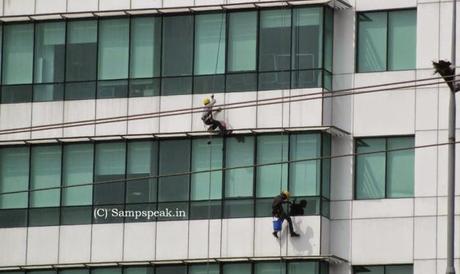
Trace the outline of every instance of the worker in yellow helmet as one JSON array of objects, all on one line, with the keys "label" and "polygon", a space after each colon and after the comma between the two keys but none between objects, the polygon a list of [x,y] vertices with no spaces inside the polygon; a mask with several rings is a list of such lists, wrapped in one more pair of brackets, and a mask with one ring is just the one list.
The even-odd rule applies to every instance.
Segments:
[{"label": "worker in yellow helmet", "polygon": [[[274,198],[272,205],[272,213],[273,217],[279,218],[282,220],[287,220],[291,237],[296,237],[301,236],[295,232],[293,228],[292,220],[289,213],[286,213],[284,209],[283,208],[283,204],[287,204],[288,205],[290,204],[289,197],[290,195],[288,191],[284,191]],[[275,231],[272,233],[274,237],[278,238],[278,236],[277,231]]]},{"label": "worker in yellow helmet", "polygon": [[213,95],[209,98],[207,98],[203,99],[204,110],[203,110],[201,118],[205,125],[208,125],[208,131],[211,131],[216,129],[218,127],[221,135],[226,135],[230,133],[227,129],[224,123],[224,122],[217,120],[213,118],[214,113],[220,112],[221,110],[220,108],[215,110],[213,108],[216,102],[215,98],[214,100],[214,95]]}]

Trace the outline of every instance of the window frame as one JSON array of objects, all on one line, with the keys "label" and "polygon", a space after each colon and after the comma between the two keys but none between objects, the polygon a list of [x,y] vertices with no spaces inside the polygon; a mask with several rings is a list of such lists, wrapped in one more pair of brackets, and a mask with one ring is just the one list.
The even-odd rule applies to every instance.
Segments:
[{"label": "window frame", "polygon": [[[363,200],[370,200],[393,199],[408,199],[415,197],[414,191],[411,196],[405,197],[389,197],[387,192],[387,188],[388,180],[387,182],[388,162],[388,139],[397,138],[409,138],[407,137],[413,138],[415,145],[415,135],[386,135],[382,136],[355,136],[353,143],[354,147],[353,152],[354,150],[353,165],[353,199],[358,201]],[[384,139],[385,143],[385,152],[384,150],[385,155],[384,188],[384,197],[378,198],[357,198],[357,193],[358,185],[357,178],[358,164],[357,166],[358,149],[357,142],[362,139]],[[414,165],[415,163],[415,150],[416,149],[412,148],[414,155]],[[413,190],[415,186],[415,177],[412,184]],[[371,155],[374,153],[383,153],[381,152],[373,152],[366,155]],[[407,151],[411,151],[408,148]],[[415,175],[415,168],[414,173]]]},{"label": "window frame", "polygon": [[[408,69],[400,69],[390,70],[388,65],[389,59],[390,54],[388,53],[389,39],[389,14],[392,12],[404,11],[408,11],[413,10],[416,14],[416,26],[417,28],[418,11],[417,7],[409,7],[407,8],[400,8],[379,10],[359,11],[356,12],[356,18],[355,27],[356,31],[355,35],[356,37],[355,46],[356,44],[355,51],[355,59],[354,57],[355,65],[355,69],[354,73],[377,73],[381,72],[404,71],[409,71],[417,69],[417,65],[416,60],[417,56],[415,56],[414,64],[414,68]],[[365,13],[386,13],[386,47],[385,70],[367,71],[360,71],[359,64],[359,49],[360,51],[359,45],[360,37],[359,33],[360,29],[360,23],[358,17]],[[416,39],[417,37],[417,30],[415,30]],[[416,46],[417,48],[417,44],[415,42]]]}]

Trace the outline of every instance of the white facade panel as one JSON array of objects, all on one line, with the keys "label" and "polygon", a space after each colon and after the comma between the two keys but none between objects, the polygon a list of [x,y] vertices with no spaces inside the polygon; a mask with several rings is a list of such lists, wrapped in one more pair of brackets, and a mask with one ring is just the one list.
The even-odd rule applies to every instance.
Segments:
[{"label": "white facade panel", "polygon": [[91,243],[91,235],[92,225],[73,225],[71,226],[60,226],[59,249],[59,263],[75,263],[88,262],[90,261]]},{"label": "white facade panel", "polygon": [[41,14],[54,13],[59,13],[66,12],[67,10],[67,0],[34,0],[36,1],[35,6],[36,4],[36,13],[38,14],[43,13]]},{"label": "white facade panel", "polygon": [[351,201],[331,201],[330,204],[330,209],[331,219],[333,220],[337,219],[342,220],[347,219],[351,219],[352,215],[352,206],[353,202]]},{"label": "white facade panel", "polygon": [[221,224],[221,220],[191,220],[189,223],[189,230],[190,238],[189,236],[188,255],[188,259],[195,259],[213,257],[219,257],[220,255]]},{"label": "white facade panel", "polygon": [[355,7],[357,11],[380,10],[393,9],[414,8],[415,8],[417,4],[417,0],[387,0],[383,1],[373,0],[356,0],[356,2]]},{"label": "white facade panel", "polygon": [[[141,98],[132,98],[128,99],[128,116],[136,115],[140,115],[148,113],[155,113],[159,112],[159,107],[160,97],[143,97]],[[128,134],[136,134],[155,133],[159,132],[159,118],[137,119],[134,118],[140,118],[143,116],[132,117],[134,120],[128,121]]]},{"label": "white facade panel", "polygon": [[422,68],[432,68],[432,60],[438,60],[439,54],[439,34],[440,30],[439,19],[439,3],[425,3],[417,6],[417,52],[416,65],[417,69]]},{"label": "white facade panel", "polygon": [[73,127],[64,127],[64,137],[89,136],[95,136],[95,124],[90,122],[92,122],[95,120],[96,114],[96,100],[77,100],[73,101],[64,101],[64,122],[67,123],[71,122],[90,121],[83,126]]},{"label": "white facade panel", "polygon": [[[349,200],[353,199],[353,157],[343,157],[339,158],[335,158],[331,159],[331,200]],[[354,139],[348,136],[342,137],[332,137],[332,146],[331,155],[343,155],[353,153],[354,149]]]},{"label": "white facade panel", "polygon": [[[0,130],[12,129],[16,129],[31,126],[31,120],[32,104],[28,103],[20,103],[16,104],[2,104],[0,108]],[[21,133],[7,134],[0,135],[0,140],[7,140],[30,139],[30,132],[26,129],[25,131],[21,130]]]},{"label": "white facade panel", "polygon": [[[280,128],[284,128],[288,126],[289,120],[289,103],[278,103],[280,104],[261,105],[257,107],[257,128],[269,128],[273,127]],[[276,90],[272,91],[259,91],[257,96],[258,100],[266,100],[276,98],[286,97],[289,96],[290,92],[289,90]],[[287,102],[287,98],[283,100],[269,101],[258,101],[262,104],[272,102]]]},{"label": "white facade panel", "polygon": [[421,88],[416,90],[416,125],[416,130],[430,130],[437,129],[438,125],[438,88]]},{"label": "white facade panel", "polygon": [[320,234],[321,232],[320,254],[327,255],[327,254],[331,254],[330,251],[330,246],[331,244],[330,239],[331,227],[331,223],[329,219],[324,217],[321,217],[321,227]]},{"label": "white facade panel", "polygon": [[123,261],[129,261],[154,260],[155,256],[156,232],[156,222],[143,222],[141,223],[125,223],[124,228],[124,242]]},{"label": "white facade panel", "polygon": [[[191,130],[191,114],[180,114],[182,115],[166,116],[160,118],[160,132],[186,132]],[[175,95],[171,96],[162,96],[160,100],[160,112],[169,111],[174,111],[178,110],[191,109],[192,105],[191,103],[190,95]]]},{"label": "white facade panel", "polygon": [[15,15],[23,15],[28,14],[26,15],[34,14],[35,10],[35,0],[4,0],[3,4],[4,8],[4,15],[8,16]]},{"label": "white facade panel", "polygon": [[436,215],[437,209],[437,199],[433,197],[428,197],[426,198],[414,198],[414,215],[417,216],[431,216]]},{"label": "white facade panel", "polygon": [[173,221],[169,222],[157,222],[156,247],[156,260],[181,259],[186,259],[188,256],[188,244],[189,234],[188,221]]},{"label": "white facade panel", "polygon": [[353,220],[352,225],[352,264],[365,264],[369,265],[406,263],[411,263],[413,259],[413,218],[388,218],[386,219],[375,219]]},{"label": "white facade panel", "polygon": [[153,8],[157,8],[162,6],[162,0],[131,0],[131,8],[136,9]]},{"label": "white facade panel", "polygon": [[437,273],[436,271],[437,265],[436,260],[415,260],[414,263],[413,268],[413,272],[419,274],[426,274]]},{"label": "white facade panel", "polygon": [[28,227],[27,244],[27,264],[35,265],[40,264],[55,264],[58,262],[59,240],[59,226],[46,226],[42,227]]},{"label": "white facade panel", "polygon": [[353,201],[353,210],[352,208],[353,217],[358,219],[365,218],[380,218],[403,217],[409,217],[413,215],[413,199],[409,198],[405,198],[401,199],[386,199],[364,200],[357,200]]},{"label": "white facade panel", "polygon": [[[40,126],[54,124],[61,124],[63,121],[63,110],[64,104],[61,100],[60,102],[33,103],[32,104],[32,126]],[[61,127],[56,129],[48,130],[32,131],[32,138],[45,138],[61,137],[63,134],[63,130]]]},{"label": "white facade panel", "polygon": [[287,233],[287,227],[284,227],[284,233],[278,233],[280,239],[276,239],[272,234],[273,230],[273,226],[272,224],[273,218],[268,217],[266,218],[259,218],[255,219],[255,229],[256,233],[254,235],[254,256],[262,257],[265,256],[275,256],[286,255],[286,240],[289,236]]},{"label": "white facade panel", "polygon": [[99,224],[93,225],[92,229],[91,252],[91,262],[97,262],[118,261],[122,260],[123,246],[123,224],[118,223],[116,224]]},{"label": "white facade panel", "polygon": [[2,243],[0,246],[0,266],[6,266],[23,265],[26,263],[27,233],[27,228],[2,228],[0,231],[0,242]]},{"label": "white facade panel", "polygon": [[292,218],[294,229],[301,237],[289,237],[287,245],[288,246],[287,251],[288,256],[316,256],[321,254],[320,250],[321,246],[321,217],[313,216],[300,216]]},{"label": "white facade panel", "polygon": [[[322,96],[322,89],[296,89],[291,91],[291,96],[296,96],[298,97],[291,98],[290,106],[289,119],[289,127],[319,126],[322,125],[322,109],[323,101],[320,97]],[[296,100],[300,100],[302,101],[291,102]],[[300,95],[306,95],[304,96],[299,96]]]},{"label": "white facade panel", "polygon": [[414,219],[414,259],[429,259],[436,258],[436,244],[437,238],[432,235],[436,235],[437,223],[436,217],[419,217]]},{"label": "white facade panel", "polygon": [[130,0],[99,0],[99,9],[102,10],[114,10],[129,9],[130,7]]},{"label": "white facade panel", "polygon": [[[256,127],[256,107],[252,106],[253,107],[240,108],[225,110],[225,120],[229,128],[234,129],[247,129]],[[237,105],[241,106],[245,103],[252,105],[255,103],[249,103],[249,101],[257,101],[257,92],[245,92],[243,93],[225,93],[225,104],[233,103],[244,103]]]},{"label": "white facade panel", "polygon": [[[96,119],[100,119],[116,117],[126,117],[127,113],[127,99],[100,99],[96,100]],[[126,120],[121,122],[117,122],[105,123],[96,124],[96,135],[126,135],[127,131],[127,124]]]},{"label": "white facade panel", "polygon": [[351,260],[351,228],[352,220],[332,220],[331,223],[330,239],[331,245],[331,254],[338,256],[347,260]]},{"label": "white facade panel", "polygon": [[73,12],[92,11],[97,11],[99,7],[98,6],[99,3],[98,0],[67,0],[68,2],[68,6],[67,8],[68,12]]},{"label": "white facade panel", "polygon": [[193,6],[194,4],[194,0],[175,0],[173,1],[163,0],[163,7],[178,7],[189,6]]},{"label": "white facade panel", "polygon": [[[239,219],[224,219],[222,222],[222,236],[221,257],[250,257],[254,256],[254,251],[253,247],[254,241],[254,219],[250,218],[243,218]],[[268,235],[272,237],[272,235]]]}]

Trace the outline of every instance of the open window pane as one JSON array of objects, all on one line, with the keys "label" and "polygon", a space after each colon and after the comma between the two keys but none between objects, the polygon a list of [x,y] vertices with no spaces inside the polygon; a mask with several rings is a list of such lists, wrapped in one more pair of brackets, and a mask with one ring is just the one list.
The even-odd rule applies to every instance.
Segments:
[{"label": "open window pane", "polygon": [[139,17],[137,18],[133,18],[131,22],[131,41],[130,72],[130,78],[143,78],[159,76],[160,68],[161,40],[161,17]]},{"label": "open window pane", "polygon": [[[257,167],[256,186],[256,197],[273,197],[280,193],[282,189],[287,189],[288,165],[286,164],[278,164],[274,165],[270,165]],[[288,160],[288,135],[263,135],[258,137],[257,138],[257,164],[267,164],[280,162]]]},{"label": "open window pane", "polygon": [[20,191],[26,191],[22,193],[6,194],[0,196],[0,209],[13,208],[24,208],[28,206],[28,198],[29,170],[29,147],[12,147],[10,148],[4,148],[0,149],[0,193]]},{"label": "open window pane", "polygon": [[[160,141],[160,162],[159,176],[166,175],[189,172],[190,168],[190,140],[184,139],[186,140],[170,140]],[[189,199],[189,175],[181,175],[177,176],[159,177],[159,202],[168,201],[185,201]]]},{"label": "open window pane", "polygon": [[414,149],[395,151],[391,152],[391,150],[407,148],[410,148],[414,146],[414,137],[402,137],[400,138],[389,138],[387,149],[390,150],[387,154],[387,187],[386,192],[388,197],[412,197],[414,193]]},{"label": "open window pane", "polygon": [[[358,199],[385,198],[385,152],[376,153],[361,155],[356,156],[356,198]],[[365,153],[379,151],[384,151],[386,147],[384,138],[371,138],[369,139],[360,139],[356,141],[357,153]]]},{"label": "open window pane", "polygon": [[[35,191],[31,192],[30,196],[31,200],[31,207],[43,207],[60,206],[60,193],[61,171],[61,145],[45,145],[43,146],[38,146],[32,147],[31,154],[31,166],[30,189]],[[48,188],[54,188],[52,189],[39,191],[41,189],[45,189]]]},{"label": "open window pane", "polygon": [[388,30],[388,69],[391,70],[415,69],[416,51],[416,10],[403,10],[401,11],[394,11],[389,13]]},{"label": "open window pane", "polygon": [[67,23],[67,31],[68,29],[67,38],[66,61],[66,81],[81,81],[96,80],[97,50],[97,20],[85,20],[83,21],[71,21]]},{"label": "open window pane", "polygon": [[256,56],[257,34],[257,12],[251,11],[249,12],[241,12],[229,13],[228,18],[229,18],[228,31],[228,61],[227,70],[231,72],[242,71],[250,71],[256,69]]},{"label": "open window pane", "polygon": [[[124,202],[124,189],[125,167],[125,162],[126,154],[125,150],[126,144],[123,142],[110,142],[108,143],[97,143],[95,149],[95,170],[94,183],[95,181],[94,190],[94,204],[120,204]],[[112,183],[97,183],[100,182],[104,182],[106,181],[116,181]]]},{"label": "open window pane", "polygon": [[290,175],[289,190],[294,196],[315,196],[319,195],[320,189],[320,160],[312,160],[304,161],[302,160],[313,159],[320,157],[321,151],[321,139],[320,134],[302,133],[304,134],[292,134],[290,137],[290,160],[293,161],[299,160],[299,162],[290,163],[289,168]]},{"label": "open window pane", "polygon": [[[208,139],[201,138],[192,140],[192,172],[203,171],[211,169],[221,169],[223,164],[223,138],[213,138],[211,144],[208,144]],[[222,170],[213,172],[193,173],[191,179],[191,200],[197,200],[220,199],[222,195]]]},{"label": "open window pane", "polygon": [[323,48],[322,35],[323,37],[323,7],[309,7],[307,8],[295,8],[293,11],[293,22],[292,45],[292,69],[304,69],[321,68],[322,64]]},{"label": "open window pane", "polygon": [[81,205],[92,205],[92,185],[69,187],[70,186],[85,184],[89,184],[93,182],[93,144],[71,144],[69,145],[65,145],[63,149],[63,166],[62,183],[64,187],[62,191],[62,205],[66,206]]},{"label": "open window pane", "polygon": [[291,34],[291,9],[282,9],[280,10],[266,10],[260,12],[259,54],[259,71],[274,71],[287,70],[290,68]]},{"label": "open window pane", "polygon": [[195,16],[195,52],[194,61],[195,59],[194,71],[194,75],[215,74],[224,73],[225,67],[225,43],[226,39],[225,26],[225,13],[218,13],[216,14],[203,14]]},{"label": "open window pane", "polygon": [[358,72],[386,71],[387,67],[387,12],[373,12],[369,13],[364,13],[358,14],[358,26],[359,30],[358,37],[358,54],[357,58]]},{"label": "open window pane", "polygon": [[127,183],[126,203],[137,203],[156,202],[156,186],[157,178],[145,178],[148,177],[154,176],[158,173],[156,171],[157,163],[157,145],[152,141],[128,142],[127,171],[127,179],[140,178],[135,180],[129,180]]},{"label": "open window pane", "polygon": [[11,25],[4,25],[4,32],[3,63],[3,79],[2,77],[3,84],[23,84],[32,83],[33,61],[33,51],[34,43],[33,39],[34,33],[34,24],[13,24]]},{"label": "open window pane", "polygon": [[193,16],[189,15],[182,16],[167,16],[163,18],[163,49],[162,72],[162,76],[173,76],[190,75],[192,74],[193,46]]},{"label": "open window pane", "polygon": [[40,23],[36,25],[35,41],[34,78],[34,83],[42,83],[63,82],[64,78],[65,45],[65,22],[51,22],[49,23]]},{"label": "open window pane", "polygon": [[98,64],[98,79],[102,80],[113,79],[123,79],[128,77],[128,72],[129,64],[128,66],[129,54],[129,19],[108,19],[106,20],[101,20],[99,28],[99,41]]},{"label": "open window pane", "polygon": [[[234,137],[227,138],[226,143],[226,168],[232,168],[250,165],[254,165],[254,137],[250,136],[247,136],[238,138]],[[247,168],[239,168],[227,170],[225,172],[225,197],[245,197],[252,196],[253,192],[254,167],[249,167]]]}]

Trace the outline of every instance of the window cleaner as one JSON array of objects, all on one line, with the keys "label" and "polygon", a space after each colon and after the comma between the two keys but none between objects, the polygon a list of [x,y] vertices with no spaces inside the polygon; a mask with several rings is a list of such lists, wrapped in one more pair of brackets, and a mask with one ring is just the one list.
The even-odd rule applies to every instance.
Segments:
[{"label": "window cleaner", "polygon": [[204,110],[203,110],[201,118],[204,124],[209,126],[207,131],[213,131],[217,128],[219,128],[220,135],[222,136],[230,134],[231,132],[232,131],[228,130],[224,122],[214,119],[214,114],[219,112],[222,110],[219,108],[215,110],[213,108],[216,102],[215,98],[214,100],[214,95],[213,95],[209,98],[207,98],[203,99]]},{"label": "window cleaner", "polygon": [[[290,215],[285,212],[283,208],[283,204],[287,204],[289,205],[293,204],[289,201],[289,193],[288,191],[284,191],[274,198],[272,205],[272,216],[278,219],[273,222],[274,232],[272,233],[274,237],[278,238],[278,231],[280,231],[279,226],[284,220],[287,220],[291,237],[297,237],[301,236],[294,231],[292,221]],[[276,221],[277,223],[274,222]]]}]

